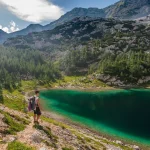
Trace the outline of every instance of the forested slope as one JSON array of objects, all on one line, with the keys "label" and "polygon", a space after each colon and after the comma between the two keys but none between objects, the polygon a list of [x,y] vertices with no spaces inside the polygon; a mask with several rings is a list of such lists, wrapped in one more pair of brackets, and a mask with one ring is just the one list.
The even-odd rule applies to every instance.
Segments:
[{"label": "forested slope", "polygon": [[[139,21],[122,21],[113,19],[109,19],[97,18],[94,19],[87,17],[73,19],[73,20],[55,28],[55,29],[38,33],[34,33],[30,35],[17,37],[18,38],[12,38],[8,40],[3,45],[7,47],[12,47],[24,49],[33,49],[38,50],[44,56],[46,60],[50,60],[58,66],[60,71],[64,72],[66,76],[67,75],[84,75],[96,73],[97,74],[102,74],[104,78],[100,76],[98,78],[103,81],[112,86],[116,81],[115,85],[138,84],[145,83],[149,82],[149,70],[150,34],[150,26]],[[109,76],[109,80],[104,79],[107,76]],[[139,69],[140,73],[136,73]],[[122,60],[123,57],[124,63]]]},{"label": "forested slope", "polygon": [[44,84],[45,83],[50,81],[54,81],[55,79],[60,77],[60,74],[58,70],[53,64],[51,61],[44,58],[39,51],[33,50],[24,49],[23,51],[22,49],[8,48],[0,47],[0,82],[3,88],[12,89],[19,87],[21,83],[21,80],[31,80],[36,79],[40,81]]}]

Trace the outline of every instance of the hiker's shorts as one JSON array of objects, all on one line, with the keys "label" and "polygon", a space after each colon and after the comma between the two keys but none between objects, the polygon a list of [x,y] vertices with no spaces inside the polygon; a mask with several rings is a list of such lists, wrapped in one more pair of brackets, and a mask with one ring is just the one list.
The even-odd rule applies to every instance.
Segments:
[{"label": "hiker's shorts", "polygon": [[41,115],[41,112],[39,107],[36,107],[35,111],[34,109],[34,114],[39,115]]}]

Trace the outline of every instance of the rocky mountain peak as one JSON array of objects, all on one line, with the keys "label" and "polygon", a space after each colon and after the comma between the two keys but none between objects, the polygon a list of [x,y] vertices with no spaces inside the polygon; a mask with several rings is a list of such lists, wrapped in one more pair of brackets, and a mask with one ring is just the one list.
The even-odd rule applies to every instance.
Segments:
[{"label": "rocky mountain peak", "polygon": [[150,13],[150,0],[120,0],[120,1],[103,9],[93,8],[85,8],[77,7],[72,10],[68,12],[62,16],[57,20],[45,26],[43,26],[39,24],[32,24],[30,25],[26,28],[22,30],[11,34],[3,39],[1,37],[0,42],[1,43],[7,40],[7,38],[19,36],[17,35],[26,35],[29,33],[36,32],[40,32],[46,30],[51,30],[58,26],[70,21],[78,17],[82,17],[101,18],[110,18],[121,19],[130,20],[148,16]]}]

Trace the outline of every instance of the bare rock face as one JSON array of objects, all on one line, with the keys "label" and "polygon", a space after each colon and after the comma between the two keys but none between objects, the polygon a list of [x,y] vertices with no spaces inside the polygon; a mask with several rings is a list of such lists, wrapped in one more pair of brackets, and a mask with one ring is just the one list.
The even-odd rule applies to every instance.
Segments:
[{"label": "bare rock face", "polygon": [[118,86],[122,87],[125,86],[124,82],[119,79],[118,77],[107,75],[101,74],[97,74],[96,77],[96,79],[100,80],[106,83],[107,85],[112,86]]},{"label": "bare rock face", "polygon": [[109,7],[105,8],[106,16],[107,17],[113,17],[123,19],[136,19],[141,17],[146,16],[150,14],[150,0],[120,0],[120,1]]},{"label": "bare rock face", "polygon": [[150,76],[146,76],[148,77],[143,77],[143,78],[138,80],[138,85],[146,83],[150,81]]}]

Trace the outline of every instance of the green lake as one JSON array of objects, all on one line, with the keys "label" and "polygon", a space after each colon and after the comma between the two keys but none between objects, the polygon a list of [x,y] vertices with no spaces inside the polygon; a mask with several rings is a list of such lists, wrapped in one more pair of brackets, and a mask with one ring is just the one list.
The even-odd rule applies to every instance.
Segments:
[{"label": "green lake", "polygon": [[133,142],[139,143],[150,146],[150,90],[146,89],[131,89],[129,90],[117,90],[97,92],[86,92],[82,91],[64,90],[56,90],[42,91],[40,95],[46,105],[48,110],[53,111],[62,115],[74,121],[85,125],[92,129],[108,135],[126,140]]}]

